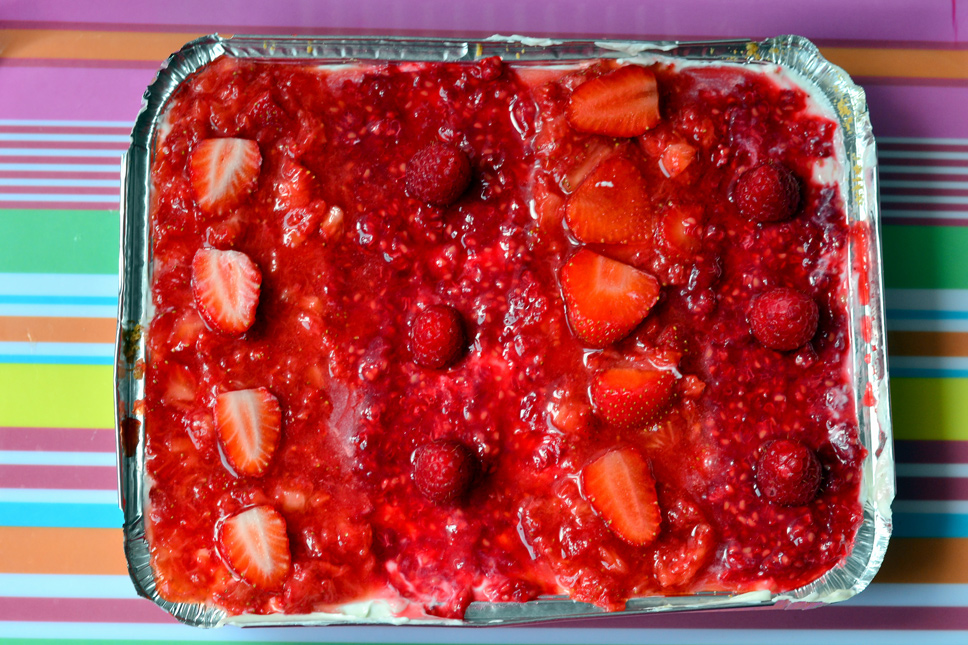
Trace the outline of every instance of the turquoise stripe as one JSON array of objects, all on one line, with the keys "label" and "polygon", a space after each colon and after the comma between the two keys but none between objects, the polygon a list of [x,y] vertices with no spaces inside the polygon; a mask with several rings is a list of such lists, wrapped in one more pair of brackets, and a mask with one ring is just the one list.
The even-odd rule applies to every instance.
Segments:
[{"label": "turquoise stripe", "polygon": [[120,528],[124,522],[123,515],[118,505],[98,504],[77,504],[0,502],[0,525],[12,527],[98,528]]},{"label": "turquoise stripe", "polygon": [[891,366],[890,373],[892,377],[927,378],[968,378],[968,370],[963,369],[925,368],[898,368]]},{"label": "turquoise stripe", "polygon": [[894,526],[893,537],[906,538],[968,538],[968,515],[962,514],[920,513],[894,513]]},{"label": "turquoise stripe", "polygon": [[886,309],[886,314],[888,318],[895,318],[921,320],[968,320],[968,311],[935,310],[913,309]]},{"label": "turquoise stripe", "polygon": [[30,295],[0,295],[0,304],[39,305],[107,305],[117,306],[118,301],[117,297],[72,296]]},{"label": "turquoise stripe", "polygon": [[68,365],[114,365],[114,356],[109,356],[105,357],[101,356],[35,355],[11,354],[0,354],[0,363],[21,364]]}]

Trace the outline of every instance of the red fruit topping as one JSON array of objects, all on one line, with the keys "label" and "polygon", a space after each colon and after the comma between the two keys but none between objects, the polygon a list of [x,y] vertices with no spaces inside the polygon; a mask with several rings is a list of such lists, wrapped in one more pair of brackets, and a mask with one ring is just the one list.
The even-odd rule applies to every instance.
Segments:
[{"label": "red fruit topping", "polygon": [[255,506],[229,518],[222,525],[220,539],[221,553],[231,569],[247,582],[261,589],[268,590],[279,589],[290,570],[291,557],[285,519],[274,509],[268,506]]},{"label": "red fruit topping", "polygon": [[680,206],[672,206],[662,215],[660,231],[661,238],[667,250],[680,259],[690,259],[701,247],[705,216],[702,207],[698,205],[688,204]]},{"label": "red fruit topping", "polygon": [[584,249],[577,252],[561,270],[561,280],[569,321],[576,336],[589,346],[604,347],[624,338],[641,323],[658,300],[660,289],[659,283],[653,276],[638,269]]},{"label": "red fruit topping", "polygon": [[632,368],[612,368],[599,373],[593,378],[591,386],[591,399],[597,414],[610,424],[622,429],[633,429],[640,428],[654,419],[665,409],[672,398],[676,381],[675,375],[668,371],[648,370]]},{"label": "red fruit topping", "polygon": [[765,347],[776,350],[785,351],[795,350],[812,339],[817,330],[819,315],[818,307],[815,301],[801,292],[788,288],[776,288],[757,295],[752,299],[749,317],[752,332],[757,341]]},{"label": "red fruit topping", "polygon": [[671,143],[664,151],[661,156],[659,161],[661,171],[668,177],[673,178],[681,174],[692,162],[696,153],[696,149],[692,146],[683,142]]},{"label": "red fruit topping", "polygon": [[647,463],[638,452],[630,448],[612,449],[583,468],[581,478],[583,491],[593,507],[617,536],[635,546],[644,546],[654,541],[660,531],[661,517],[654,478]]},{"label": "red fruit topping", "polygon": [[775,222],[787,219],[796,211],[800,201],[800,192],[798,180],[789,170],[779,164],[765,163],[746,171],[738,180],[735,188],[734,199],[741,214],[756,222]]},{"label": "red fruit topping", "polygon": [[466,344],[466,337],[462,318],[459,312],[451,306],[443,305],[432,305],[420,312],[413,321],[411,332],[411,352],[416,363],[424,367],[436,369],[447,367],[454,363],[460,355]]},{"label": "red fruit topping", "polygon": [[451,205],[465,192],[471,180],[471,166],[467,155],[457,146],[441,143],[435,143],[421,149],[411,157],[407,165],[406,176],[406,183],[409,193],[429,204],[442,207]]},{"label": "red fruit topping", "polygon": [[757,462],[756,475],[756,484],[761,495],[770,501],[785,506],[798,506],[806,504],[816,497],[821,480],[822,468],[815,452],[797,440],[774,440],[767,444]]},{"label": "red fruit topping", "polygon": [[654,574],[661,587],[675,587],[685,585],[694,579],[696,575],[708,561],[713,548],[714,538],[714,532],[709,525],[703,523],[695,526],[690,535],[683,540],[673,540],[658,547],[654,555]]},{"label": "red fruit topping", "polygon": [[427,499],[440,504],[458,500],[466,495],[478,471],[478,458],[465,444],[452,440],[438,440],[420,446],[414,453],[414,464],[413,477],[416,487]]},{"label": "red fruit topping", "polygon": [[207,139],[200,142],[191,154],[190,163],[190,177],[198,205],[205,213],[218,213],[234,207],[255,188],[259,176],[262,159],[258,144],[254,141],[235,138],[223,138],[219,139]]},{"label": "red fruit topping", "polygon": [[227,334],[238,335],[248,330],[254,322],[259,299],[262,277],[259,269],[248,256],[240,252],[204,248],[197,251],[192,261],[192,287],[197,309],[209,325],[219,331]]},{"label": "red fruit topping", "polygon": [[651,213],[648,191],[642,176],[633,163],[620,155],[607,159],[591,172],[566,202],[566,220],[570,229],[577,239],[586,243],[628,243],[642,240],[650,234]]},{"label": "red fruit topping", "polygon": [[576,130],[618,137],[632,137],[641,135],[660,121],[656,76],[650,69],[635,65],[628,65],[596,78],[587,81],[575,89],[570,99],[566,113],[568,121]]},{"label": "red fruit topping", "polygon": [[258,476],[265,472],[279,443],[281,432],[281,409],[278,400],[265,388],[226,392],[217,396],[214,408],[215,424],[225,457],[240,475]]}]

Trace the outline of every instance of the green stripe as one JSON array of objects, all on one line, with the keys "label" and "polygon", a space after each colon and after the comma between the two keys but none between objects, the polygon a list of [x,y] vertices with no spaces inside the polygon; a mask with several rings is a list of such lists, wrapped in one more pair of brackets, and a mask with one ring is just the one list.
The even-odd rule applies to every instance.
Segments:
[{"label": "green stripe", "polygon": [[968,440],[968,378],[892,378],[891,383],[891,398],[893,418],[894,438],[900,440]]},{"label": "green stripe", "polygon": [[0,273],[56,273],[111,274],[118,272],[120,218],[119,211],[89,210],[48,210],[0,209]]},{"label": "green stripe", "polygon": [[888,288],[942,289],[968,289],[968,271],[965,266],[968,255],[968,227],[884,225],[883,230],[883,240],[885,283]]},{"label": "green stripe", "polygon": [[0,364],[0,426],[19,427],[96,428],[110,428],[114,426],[113,382],[113,371],[112,366],[85,365],[14,364]]}]

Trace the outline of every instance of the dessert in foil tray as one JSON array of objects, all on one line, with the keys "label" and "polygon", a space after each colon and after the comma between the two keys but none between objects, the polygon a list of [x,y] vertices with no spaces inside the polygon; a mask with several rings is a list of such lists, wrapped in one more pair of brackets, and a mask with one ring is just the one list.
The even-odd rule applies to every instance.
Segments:
[{"label": "dessert in foil tray", "polygon": [[490,57],[476,62],[365,62],[337,65],[225,57],[203,67],[173,93],[152,145],[150,201],[150,319],[146,334],[145,411],[146,531],[157,593],[164,601],[201,604],[234,614],[333,614],[360,602],[379,601],[389,617],[461,619],[472,601],[519,602],[562,595],[614,612],[630,598],[800,589],[845,560],[862,520],[862,461],[853,377],[841,132],[828,110],[779,67],[699,63],[656,57],[524,65]]}]

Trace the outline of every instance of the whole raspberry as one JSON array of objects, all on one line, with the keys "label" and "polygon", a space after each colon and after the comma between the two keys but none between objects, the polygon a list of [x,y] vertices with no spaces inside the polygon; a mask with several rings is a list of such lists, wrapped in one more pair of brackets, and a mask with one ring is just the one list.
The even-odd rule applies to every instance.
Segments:
[{"label": "whole raspberry", "polygon": [[761,495],[771,502],[786,506],[798,506],[806,504],[815,498],[820,484],[822,471],[820,462],[813,451],[797,440],[774,440],[765,446],[757,463],[756,474],[756,484]]},{"label": "whole raspberry", "polygon": [[815,301],[801,292],[788,288],[776,288],[759,294],[752,299],[749,314],[749,320],[753,335],[762,346],[779,351],[790,351],[798,348],[811,340],[817,331],[819,315],[818,307]]},{"label": "whole raspberry", "polygon": [[423,148],[413,155],[407,164],[406,177],[406,185],[410,194],[432,205],[444,207],[456,202],[467,188],[471,180],[471,166],[467,155],[457,146],[441,143],[435,143]]},{"label": "whole raspberry", "polygon": [[466,344],[466,337],[461,316],[454,308],[446,305],[432,305],[420,312],[412,322],[411,333],[411,351],[414,361],[421,366],[434,369],[439,369],[447,367],[454,363],[460,355]]},{"label": "whole raspberry", "polygon": [[464,444],[454,440],[436,440],[421,446],[414,452],[413,465],[413,480],[419,491],[428,499],[436,503],[445,503],[458,500],[466,495],[478,471],[478,461],[476,455]]},{"label": "whole raspberry", "polygon": [[777,222],[789,218],[796,210],[800,201],[799,183],[794,175],[783,166],[772,163],[765,163],[748,170],[738,179],[735,189],[734,198],[740,213],[754,221],[761,222]]}]

